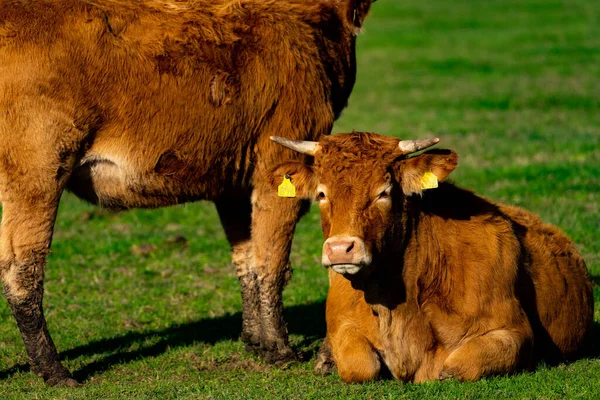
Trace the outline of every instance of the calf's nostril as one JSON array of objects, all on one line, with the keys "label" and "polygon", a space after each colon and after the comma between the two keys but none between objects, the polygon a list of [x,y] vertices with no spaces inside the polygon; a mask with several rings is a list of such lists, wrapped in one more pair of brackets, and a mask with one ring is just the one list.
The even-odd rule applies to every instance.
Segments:
[{"label": "calf's nostril", "polygon": [[355,242],[353,240],[350,245],[350,247],[349,245],[346,251],[348,253],[352,252],[355,246]]}]

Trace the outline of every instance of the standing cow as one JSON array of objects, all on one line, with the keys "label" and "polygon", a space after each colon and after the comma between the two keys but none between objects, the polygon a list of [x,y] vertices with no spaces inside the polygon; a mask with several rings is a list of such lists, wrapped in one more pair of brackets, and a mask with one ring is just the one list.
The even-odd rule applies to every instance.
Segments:
[{"label": "standing cow", "polygon": [[355,80],[355,40],[373,0],[199,0],[195,1],[127,0],[0,0],[0,194],[3,209],[0,242],[0,272],[4,291],[23,338],[32,369],[49,384],[76,384],[58,360],[56,349],[47,330],[42,308],[44,266],[51,242],[57,207],[63,190],[68,189],[88,201],[110,208],[161,207],[201,199],[214,201],[232,249],[232,257],[243,290],[243,340],[263,353],[272,362],[294,358],[282,316],[282,290],[290,275],[289,256],[292,234],[305,202],[279,199],[266,185],[266,167],[288,158],[304,158],[270,142],[269,135],[281,134],[298,139],[313,139],[328,132],[346,104]]},{"label": "standing cow", "polygon": [[290,176],[299,198],[317,198],[321,212],[323,233],[326,239],[323,248],[323,265],[329,268],[330,288],[327,300],[327,339],[320,353],[317,368],[325,368],[331,352],[342,379],[347,382],[360,382],[377,378],[382,361],[398,380],[418,382],[441,379],[476,380],[483,376],[508,373],[529,366],[540,357],[557,359],[574,354],[580,347],[593,319],[593,300],[591,284],[584,261],[572,242],[561,231],[522,209],[496,204],[449,183],[440,183],[457,167],[458,157],[453,151],[432,151],[410,158],[406,155],[436,144],[437,140],[405,141],[368,133],[328,136],[317,143],[274,138],[278,143],[314,157],[314,168],[298,162],[279,165],[272,173],[272,187],[285,175]]}]

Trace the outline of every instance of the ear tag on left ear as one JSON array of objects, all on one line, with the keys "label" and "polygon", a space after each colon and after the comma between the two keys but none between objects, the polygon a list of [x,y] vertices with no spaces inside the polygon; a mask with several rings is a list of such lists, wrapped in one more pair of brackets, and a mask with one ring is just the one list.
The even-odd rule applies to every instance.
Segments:
[{"label": "ear tag on left ear", "polygon": [[291,183],[291,178],[287,173],[284,177],[283,181],[278,187],[278,196],[281,197],[285,197],[292,198],[296,197],[296,189],[292,182]]},{"label": "ear tag on left ear", "polygon": [[426,189],[433,189],[438,187],[438,180],[436,175],[431,172],[426,172],[421,178],[420,183],[421,181],[421,189],[425,190]]}]

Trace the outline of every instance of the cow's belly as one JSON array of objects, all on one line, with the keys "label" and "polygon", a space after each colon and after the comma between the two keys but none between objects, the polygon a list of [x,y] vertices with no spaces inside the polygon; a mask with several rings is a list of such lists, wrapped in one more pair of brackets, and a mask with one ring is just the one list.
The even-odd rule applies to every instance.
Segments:
[{"label": "cow's belly", "polygon": [[67,189],[83,199],[103,207],[117,209],[142,208],[150,208],[173,205],[196,200],[204,199],[211,200],[219,195],[222,189],[213,179],[184,179],[178,174],[168,174],[152,171],[146,171],[134,168],[130,165],[123,165],[119,161],[105,158],[89,158],[76,167],[67,185]]}]

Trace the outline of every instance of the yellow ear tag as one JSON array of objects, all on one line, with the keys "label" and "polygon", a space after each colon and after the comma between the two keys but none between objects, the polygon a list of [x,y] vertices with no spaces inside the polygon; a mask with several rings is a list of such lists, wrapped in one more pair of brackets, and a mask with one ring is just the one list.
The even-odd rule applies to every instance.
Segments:
[{"label": "yellow ear tag", "polygon": [[296,197],[296,189],[294,185],[292,184],[290,176],[286,174],[284,177],[283,181],[278,187],[278,196],[281,197],[285,197],[292,198]]},{"label": "yellow ear tag", "polygon": [[420,183],[421,181],[421,189],[425,190],[426,189],[433,189],[438,187],[438,180],[436,175],[431,172],[426,172],[421,178]]}]

